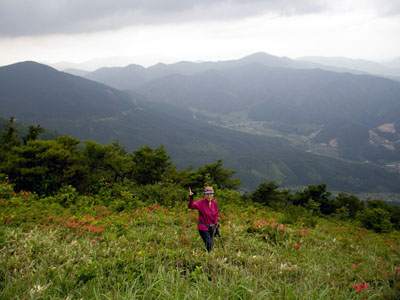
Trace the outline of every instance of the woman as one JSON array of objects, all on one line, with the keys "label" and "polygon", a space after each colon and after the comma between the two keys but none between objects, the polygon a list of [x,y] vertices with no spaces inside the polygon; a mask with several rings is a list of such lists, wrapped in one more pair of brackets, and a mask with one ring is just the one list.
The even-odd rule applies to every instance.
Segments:
[{"label": "woman", "polygon": [[207,251],[210,252],[213,246],[214,231],[217,229],[218,215],[218,210],[217,201],[213,199],[214,194],[214,190],[211,186],[207,186],[204,191],[204,198],[193,203],[193,198],[194,194],[189,187],[189,202],[188,207],[193,210],[199,210],[198,220],[199,218],[198,226],[198,230],[205,244]]}]

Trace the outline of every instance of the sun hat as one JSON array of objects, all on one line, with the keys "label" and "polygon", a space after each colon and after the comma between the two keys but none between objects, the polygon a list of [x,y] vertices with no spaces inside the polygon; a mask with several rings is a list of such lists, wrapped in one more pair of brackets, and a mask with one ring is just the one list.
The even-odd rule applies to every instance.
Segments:
[{"label": "sun hat", "polygon": [[214,191],[212,187],[211,186],[207,186],[206,188],[205,186],[204,193],[205,194],[214,194]]}]

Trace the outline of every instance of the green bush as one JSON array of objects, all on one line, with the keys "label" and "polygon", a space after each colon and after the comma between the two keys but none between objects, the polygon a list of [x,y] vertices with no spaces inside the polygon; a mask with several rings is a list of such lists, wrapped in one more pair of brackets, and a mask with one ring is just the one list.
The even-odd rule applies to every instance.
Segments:
[{"label": "green bush", "polygon": [[76,204],[78,199],[79,194],[78,193],[74,187],[70,186],[62,186],[54,198],[55,202],[63,206],[64,207],[69,207]]},{"label": "green bush", "polygon": [[283,224],[294,224],[299,222],[303,222],[307,219],[312,217],[312,216],[311,212],[304,207],[302,206],[290,205],[286,207],[283,210],[284,217],[282,221]]},{"label": "green bush", "polygon": [[188,197],[188,191],[179,185],[173,183],[165,182],[159,182],[153,185],[136,186],[132,191],[132,195],[138,199],[144,202],[151,203],[158,203],[165,206],[174,206],[177,202],[179,203],[186,200]]},{"label": "green bush", "polygon": [[390,232],[392,229],[392,225],[390,221],[390,213],[385,210],[381,208],[366,208],[363,212],[359,214],[359,219],[364,227],[368,229],[374,230],[376,232],[381,233]]},{"label": "green bush", "polygon": [[12,185],[5,182],[0,184],[0,199],[8,199],[14,195],[15,194]]}]

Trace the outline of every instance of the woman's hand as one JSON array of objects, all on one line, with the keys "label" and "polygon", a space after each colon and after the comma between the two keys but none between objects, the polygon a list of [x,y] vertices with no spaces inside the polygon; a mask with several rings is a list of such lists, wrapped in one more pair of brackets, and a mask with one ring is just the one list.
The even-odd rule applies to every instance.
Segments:
[{"label": "woman's hand", "polygon": [[190,197],[194,195],[194,194],[189,186],[189,195]]}]

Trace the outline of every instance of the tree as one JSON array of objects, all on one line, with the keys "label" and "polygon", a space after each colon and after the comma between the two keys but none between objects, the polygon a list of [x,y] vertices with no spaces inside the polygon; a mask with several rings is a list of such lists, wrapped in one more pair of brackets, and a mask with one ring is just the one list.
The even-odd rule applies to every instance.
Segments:
[{"label": "tree", "polygon": [[335,208],[333,200],[328,197],[332,194],[326,191],[326,184],[321,184],[316,186],[312,185],[308,186],[305,190],[297,192],[294,198],[293,205],[299,205],[304,206],[311,200],[316,202],[320,204],[320,209],[321,213],[327,215],[335,212]]},{"label": "tree", "polygon": [[28,141],[33,140],[37,140],[40,134],[41,133],[43,132],[43,128],[39,125],[36,127],[32,125],[30,125],[28,129],[28,133],[24,138],[23,136],[23,141],[24,145],[26,145]]},{"label": "tree", "polygon": [[354,195],[349,195],[345,193],[339,193],[336,198],[334,203],[335,203],[336,210],[340,209],[341,208],[346,208],[349,214],[349,217],[354,219],[356,216],[357,212],[358,212],[364,209],[364,202]]},{"label": "tree", "polygon": [[390,232],[392,229],[392,225],[390,221],[390,213],[385,210],[381,208],[373,208],[367,207],[360,215],[359,213],[359,218],[362,224],[365,228],[373,230],[379,233]]},{"label": "tree", "polygon": [[250,199],[255,202],[257,202],[273,207],[277,207],[287,203],[288,199],[290,196],[287,190],[283,191],[279,191],[279,186],[273,181],[266,183],[261,183],[257,189],[251,194]]},{"label": "tree", "polygon": [[9,154],[9,159],[1,165],[0,170],[8,176],[10,181],[15,184],[16,190],[27,190],[43,194],[50,194],[59,189],[62,185],[70,183],[75,176],[76,171],[75,167],[78,161],[78,157],[74,156],[72,152],[61,143],[56,140],[49,141],[29,140],[25,146],[13,147]]},{"label": "tree", "polygon": [[21,145],[20,144],[20,142],[18,138],[18,131],[16,127],[14,125],[14,117],[10,117],[9,123],[4,129],[0,138],[0,162],[8,160],[7,156],[13,147]]},{"label": "tree", "polygon": [[195,189],[202,189],[206,185],[212,185],[217,188],[233,189],[237,189],[241,183],[241,179],[231,177],[237,172],[233,170],[228,170],[222,167],[222,160],[220,159],[215,163],[211,164],[207,164],[203,167],[201,167],[194,171],[188,171],[188,185]]},{"label": "tree", "polygon": [[390,211],[390,205],[386,202],[384,200],[374,199],[373,200],[369,199],[366,202],[368,207],[371,208],[379,208],[383,209],[387,211]]},{"label": "tree", "polygon": [[134,180],[138,183],[142,185],[150,184],[154,184],[162,180],[163,176],[169,168],[174,167],[170,161],[169,163],[170,156],[166,152],[162,145],[154,150],[149,146],[145,146],[134,152],[133,159],[133,172]]},{"label": "tree", "polygon": [[93,192],[97,192],[103,184],[112,185],[116,183],[121,182],[126,178],[131,179],[133,178],[133,168],[132,155],[127,153],[125,149],[116,142],[103,146],[95,142],[89,141],[85,141],[85,145],[82,153],[81,162],[85,175],[83,182],[79,186],[79,190],[90,190]]},{"label": "tree", "polygon": [[396,230],[400,230],[400,206],[396,205],[392,205],[394,206],[391,206],[390,219],[393,226]]}]

